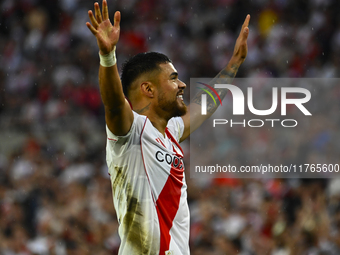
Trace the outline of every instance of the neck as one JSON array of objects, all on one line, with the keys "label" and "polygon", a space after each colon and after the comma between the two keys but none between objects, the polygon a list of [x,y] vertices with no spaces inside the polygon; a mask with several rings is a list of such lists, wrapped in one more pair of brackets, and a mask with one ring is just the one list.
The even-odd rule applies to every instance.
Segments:
[{"label": "neck", "polygon": [[165,131],[168,121],[169,120],[162,118],[157,117],[159,116],[151,115],[147,115],[147,116],[155,128],[165,137]]},{"label": "neck", "polygon": [[134,107],[134,111],[138,113],[139,114],[147,116],[155,128],[161,133],[165,136],[165,129],[170,118],[167,117],[168,113],[163,111],[159,112],[153,109],[152,105],[150,102],[148,103],[143,104],[143,106],[138,106]]}]

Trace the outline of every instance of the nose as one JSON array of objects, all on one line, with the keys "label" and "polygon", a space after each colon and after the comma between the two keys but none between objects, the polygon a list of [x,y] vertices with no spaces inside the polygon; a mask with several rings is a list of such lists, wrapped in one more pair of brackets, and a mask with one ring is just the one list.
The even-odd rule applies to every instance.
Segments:
[{"label": "nose", "polygon": [[183,81],[179,80],[179,85],[177,86],[181,89],[185,89],[186,87],[186,85]]}]

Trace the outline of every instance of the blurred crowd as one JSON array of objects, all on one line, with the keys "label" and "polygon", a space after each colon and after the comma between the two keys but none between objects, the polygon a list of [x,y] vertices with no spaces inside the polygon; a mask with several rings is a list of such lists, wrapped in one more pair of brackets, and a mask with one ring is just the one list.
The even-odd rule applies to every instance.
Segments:
[{"label": "blurred crowd", "polygon": [[[63,255],[94,254],[116,254],[119,246],[118,225],[112,201],[111,187],[105,160],[105,145],[106,141],[104,113],[98,89],[98,50],[95,40],[85,24],[88,20],[87,11],[93,8],[93,0],[1,0],[0,8],[0,255],[50,254]],[[336,0],[232,0],[114,1],[108,0],[111,18],[116,9],[122,12],[121,35],[117,48],[117,57],[119,66],[132,55],[145,51],[158,51],[166,54],[172,59],[181,80],[189,84],[191,77],[213,77],[230,59],[235,41],[246,14],[251,14],[248,55],[237,76],[253,78],[272,77],[316,77],[337,78],[340,70],[340,19],[338,13],[340,2]],[[192,255],[237,255],[340,255],[340,179],[215,179],[204,183],[187,175],[189,205],[191,213],[191,229],[190,246]],[[325,144],[332,142],[332,148],[339,148],[337,106],[333,116],[337,117],[331,138],[321,139]],[[247,148],[255,139],[249,135],[243,138],[243,150],[251,155]],[[184,142],[183,147],[186,157],[186,169],[190,168],[188,143]],[[189,89],[188,85],[184,101],[189,102]],[[333,96],[340,99],[339,90],[335,88]],[[262,142],[273,143],[271,136]]]}]

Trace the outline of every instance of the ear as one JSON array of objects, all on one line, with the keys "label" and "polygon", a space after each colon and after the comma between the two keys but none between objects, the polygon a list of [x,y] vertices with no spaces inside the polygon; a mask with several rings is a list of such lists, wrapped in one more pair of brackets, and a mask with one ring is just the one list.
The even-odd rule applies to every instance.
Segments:
[{"label": "ear", "polygon": [[155,87],[151,82],[144,82],[139,86],[141,86],[141,90],[142,94],[146,95],[147,97],[152,98],[154,97]]}]

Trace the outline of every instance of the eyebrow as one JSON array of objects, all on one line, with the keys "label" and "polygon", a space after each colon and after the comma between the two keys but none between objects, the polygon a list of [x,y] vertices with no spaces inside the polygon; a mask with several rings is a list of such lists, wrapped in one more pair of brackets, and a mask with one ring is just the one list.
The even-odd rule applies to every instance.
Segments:
[{"label": "eyebrow", "polygon": [[176,72],[172,72],[174,73],[171,73],[169,77],[174,77],[172,76],[178,77],[178,73]]}]

